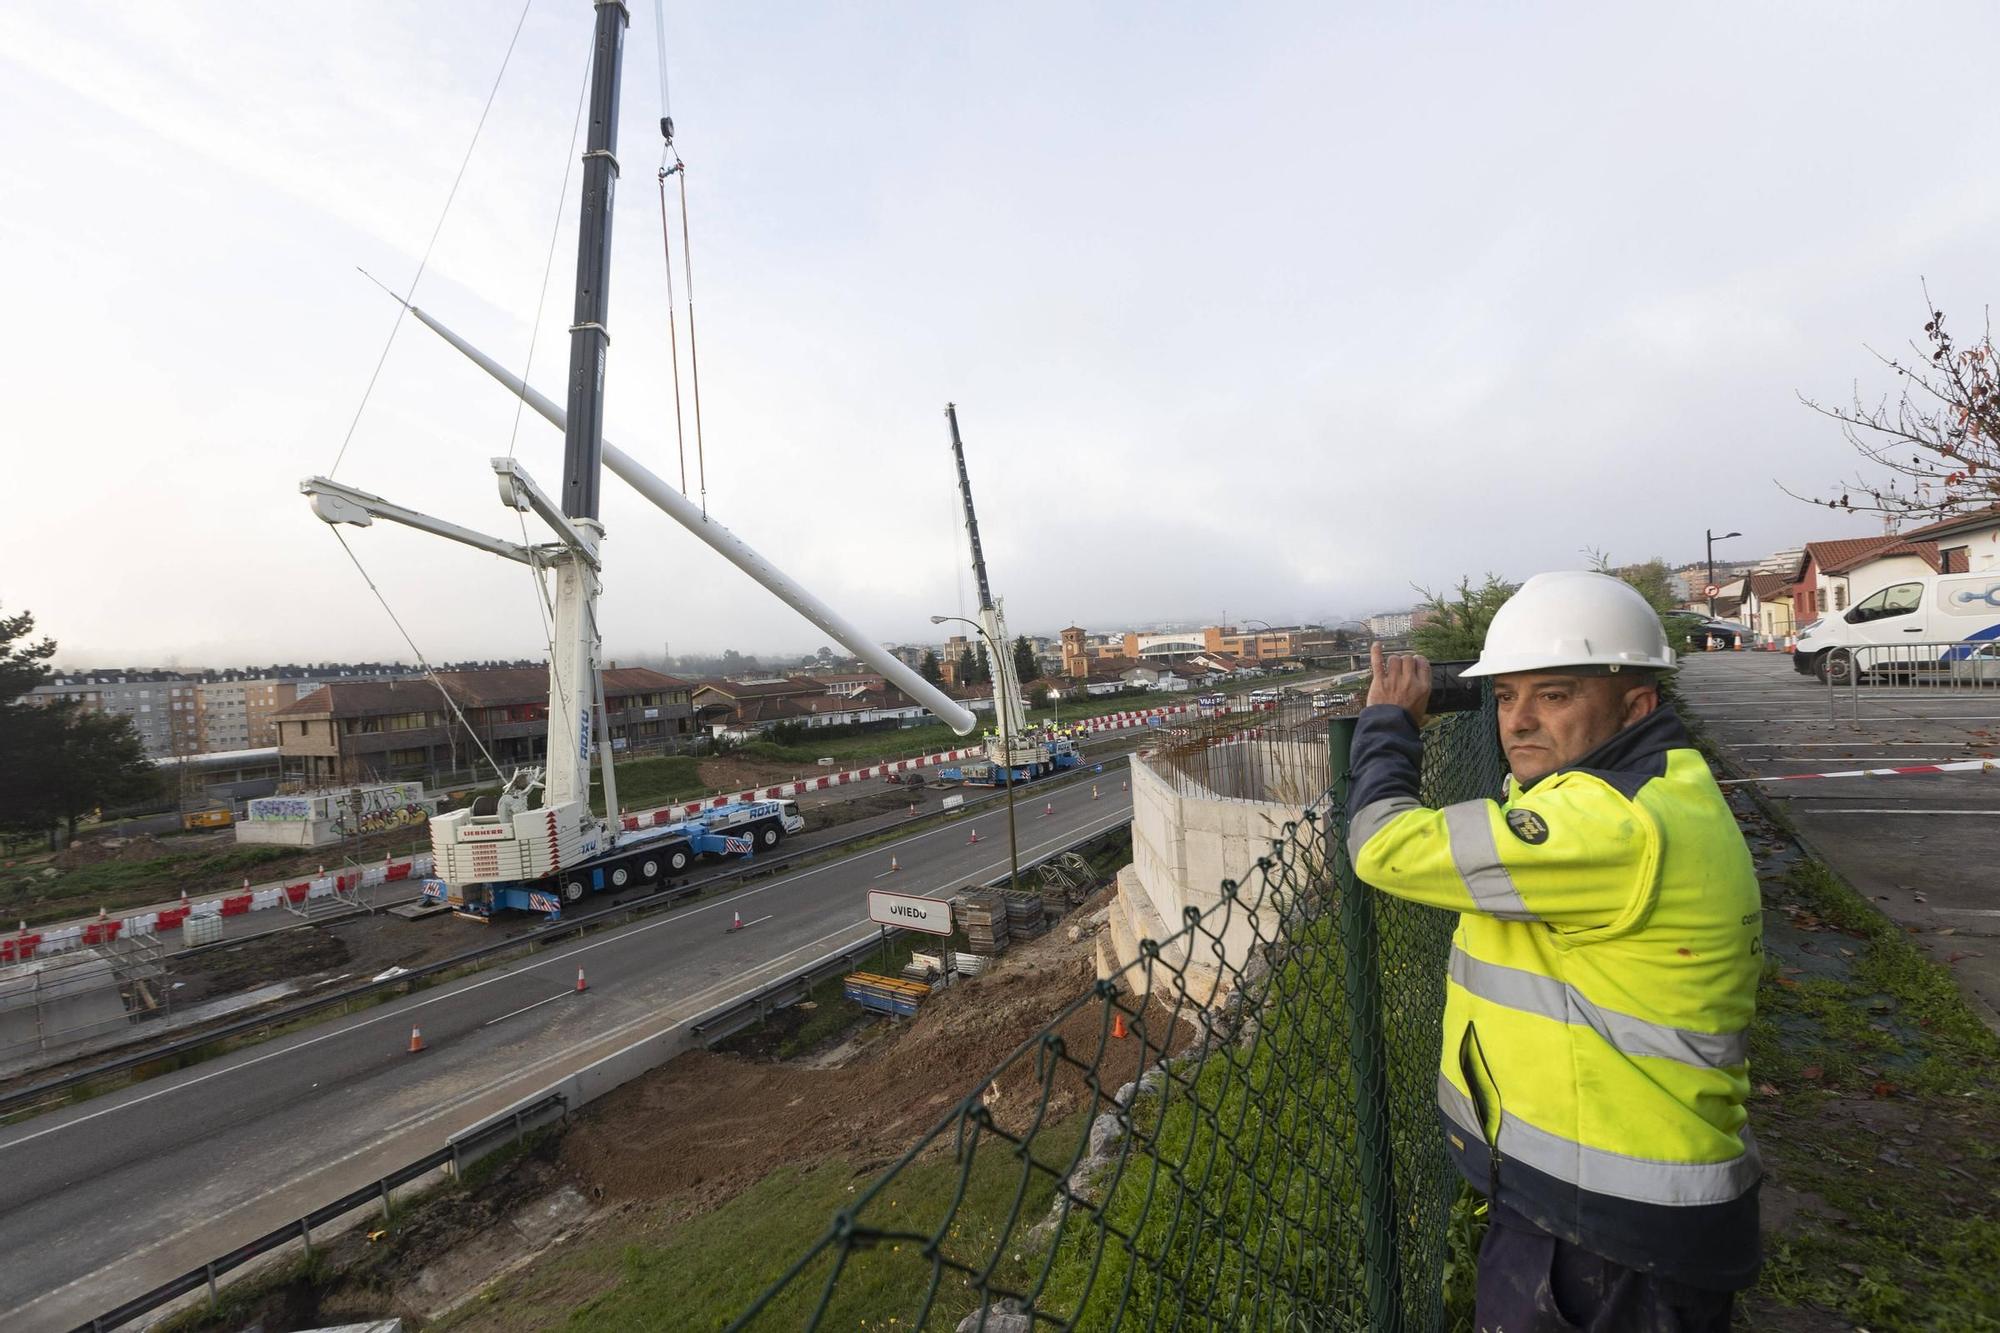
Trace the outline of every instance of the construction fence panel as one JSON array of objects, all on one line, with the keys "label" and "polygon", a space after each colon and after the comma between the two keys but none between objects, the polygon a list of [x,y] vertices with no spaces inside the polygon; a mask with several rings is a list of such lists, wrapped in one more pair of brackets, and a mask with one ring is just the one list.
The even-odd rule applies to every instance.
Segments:
[{"label": "construction fence panel", "polygon": [[[1354,720],[1310,721],[1310,746],[1295,746],[1261,775],[1240,768],[1248,748],[1208,744],[1200,767],[1177,770],[1192,787],[1252,786],[1282,769],[1295,790],[1300,754],[1317,763],[1317,780],[1261,856],[1204,911],[1191,907],[1167,939],[1141,941],[1139,958],[1077,999],[1013,1054],[895,1164],[855,1192],[817,1240],[731,1323],[731,1329],[859,1328],[1028,1329],[1199,1328],[1424,1331],[1441,1329],[1448,1226],[1457,1189],[1433,1108],[1452,915],[1355,887],[1346,849],[1347,746]],[[1486,711],[1443,716],[1426,726],[1422,796],[1431,805],[1499,795],[1505,774],[1489,701]]]}]

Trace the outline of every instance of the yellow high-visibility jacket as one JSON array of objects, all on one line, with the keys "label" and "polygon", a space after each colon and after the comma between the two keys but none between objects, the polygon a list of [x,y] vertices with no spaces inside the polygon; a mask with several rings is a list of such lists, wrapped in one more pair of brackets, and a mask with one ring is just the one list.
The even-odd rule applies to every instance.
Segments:
[{"label": "yellow high-visibility jacket", "polygon": [[1417,801],[1421,739],[1407,711],[1378,705],[1360,714],[1352,750],[1350,852],[1358,878],[1388,894],[1460,912],[1449,967],[1437,1101],[1452,1159],[1474,1187],[1553,1234],[1628,1267],[1721,1291],[1750,1286],[1760,1263],[1756,1196],[1761,1170],[1743,1106],[1748,1093],[1747,1041],[1761,966],[1760,896],[1749,852],[1720,790],[1671,708],[1660,708],[1580,760],[1498,800],[1474,800],[1434,810]]}]

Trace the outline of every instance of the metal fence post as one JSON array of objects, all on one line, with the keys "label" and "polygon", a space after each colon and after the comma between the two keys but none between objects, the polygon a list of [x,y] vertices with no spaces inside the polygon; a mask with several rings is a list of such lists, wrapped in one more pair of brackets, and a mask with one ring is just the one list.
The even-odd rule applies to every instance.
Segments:
[{"label": "metal fence post", "polygon": [[1390,1333],[1400,1328],[1400,1274],[1386,1077],[1377,927],[1371,889],[1357,881],[1350,862],[1344,825],[1349,817],[1350,758],[1355,718],[1338,716],[1329,721],[1329,754],[1334,802],[1328,816],[1343,826],[1325,829],[1334,886],[1338,895],[1338,921],[1345,959],[1344,986],[1350,1021],[1349,1059],[1355,1095],[1357,1161],[1363,1229],[1364,1284],[1371,1330]]}]

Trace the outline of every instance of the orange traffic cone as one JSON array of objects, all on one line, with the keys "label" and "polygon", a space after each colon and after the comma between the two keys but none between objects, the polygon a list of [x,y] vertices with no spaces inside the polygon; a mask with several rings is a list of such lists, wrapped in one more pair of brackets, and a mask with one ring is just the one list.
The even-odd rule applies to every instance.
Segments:
[{"label": "orange traffic cone", "polygon": [[732,916],[732,924],[729,930],[736,931],[743,929],[743,924],[740,917],[740,912],[733,911]]},{"label": "orange traffic cone", "polygon": [[910,816],[915,816],[919,812],[915,803],[911,803],[908,808],[908,812]]},{"label": "orange traffic cone", "polygon": [[968,840],[968,845],[976,845],[979,841],[975,826],[970,832],[970,836]]},{"label": "orange traffic cone", "polygon": [[1091,791],[1091,799],[1094,801],[1099,799],[1099,793],[1097,785],[1093,784]]},{"label": "orange traffic cone", "polygon": [[1123,1013],[1120,1011],[1115,1013],[1112,1035],[1115,1039],[1124,1039],[1130,1034]]},{"label": "orange traffic cone", "polygon": [[899,871],[900,867],[896,856],[892,853],[891,865],[888,870],[893,873]]},{"label": "orange traffic cone", "polygon": [[1045,807],[1042,813],[1043,817],[1052,816],[1054,812],[1052,802],[1045,803]]},{"label": "orange traffic cone", "polygon": [[584,969],[580,966],[578,970],[575,991],[578,993],[582,993],[588,990],[588,986],[585,976]]},{"label": "orange traffic cone", "polygon": [[419,1027],[413,1026],[409,1040],[407,1052],[412,1054],[419,1053],[425,1050],[426,1046]]},{"label": "orange traffic cone", "polygon": [[1127,792],[1129,789],[1127,780],[1121,780],[1121,792]]}]

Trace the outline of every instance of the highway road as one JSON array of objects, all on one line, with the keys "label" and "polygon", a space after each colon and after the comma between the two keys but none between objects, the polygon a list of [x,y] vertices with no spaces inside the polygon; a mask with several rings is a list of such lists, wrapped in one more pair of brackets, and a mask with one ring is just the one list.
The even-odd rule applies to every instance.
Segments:
[{"label": "highway road", "polygon": [[[0,1130],[0,1250],[13,1258],[0,1269],[0,1326],[12,1330],[59,1329],[73,1325],[432,1150],[452,1134],[619,1048],[665,1030],[871,932],[865,905],[869,887],[947,894],[1005,873],[1008,860],[1005,813],[983,810],[937,828],[620,927],[455,982]],[[1024,791],[1018,816],[1024,862],[1130,819],[1118,763],[1097,782]],[[406,1051],[412,1027],[420,1025],[428,1050]],[[590,989],[575,992],[578,967],[585,968]],[[748,927],[728,929],[737,913]]]}]

